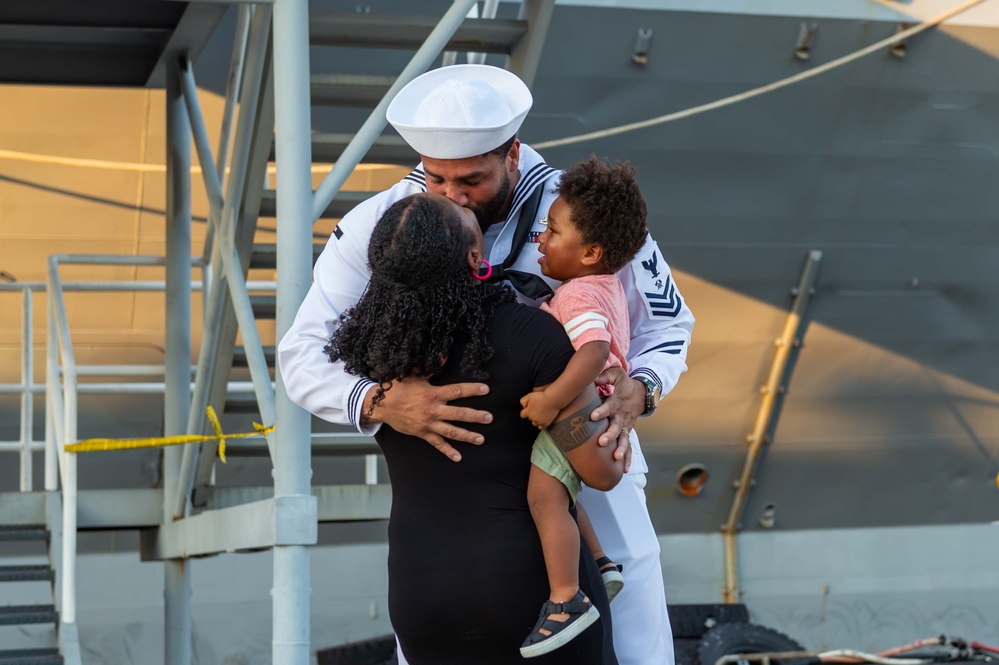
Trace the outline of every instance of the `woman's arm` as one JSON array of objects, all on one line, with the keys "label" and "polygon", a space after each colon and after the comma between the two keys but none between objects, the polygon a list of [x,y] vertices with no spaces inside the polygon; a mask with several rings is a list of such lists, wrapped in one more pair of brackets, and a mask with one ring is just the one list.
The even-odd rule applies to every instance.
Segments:
[{"label": "woman's arm", "polygon": [[591,383],[567,406],[562,410],[547,430],[559,447],[564,452],[575,470],[586,484],[595,489],[605,491],[615,488],[624,473],[624,461],[614,459],[614,451],[608,446],[598,446],[598,438],[609,427],[606,419],[591,421],[588,415],[601,403],[595,387]]}]

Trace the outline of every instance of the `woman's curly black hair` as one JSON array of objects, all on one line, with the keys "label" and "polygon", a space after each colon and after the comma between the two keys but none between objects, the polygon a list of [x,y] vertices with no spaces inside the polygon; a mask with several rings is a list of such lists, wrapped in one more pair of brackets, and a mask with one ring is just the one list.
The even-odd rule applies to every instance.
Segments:
[{"label": "woman's curly black hair", "polygon": [[456,334],[465,333],[470,339],[461,358],[461,368],[471,379],[487,379],[484,367],[494,353],[487,339],[487,326],[496,305],[516,299],[509,287],[501,284],[477,284],[471,279],[465,257],[472,238],[454,209],[441,200],[424,194],[416,194],[400,200],[387,209],[374,228],[368,250],[368,259],[372,274],[368,287],[357,304],[340,317],[338,327],[323,350],[332,362],[343,360],[348,373],[371,378],[379,384],[367,417],[384,396],[392,382],[414,376],[429,378],[438,373],[451,352]]}]

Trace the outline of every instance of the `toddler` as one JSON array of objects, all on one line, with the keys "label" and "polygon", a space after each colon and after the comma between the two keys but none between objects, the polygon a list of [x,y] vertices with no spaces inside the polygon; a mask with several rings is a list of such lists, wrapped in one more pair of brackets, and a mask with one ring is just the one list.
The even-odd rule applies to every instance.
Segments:
[{"label": "toddler", "polygon": [[[533,392],[521,398],[522,415],[542,430],[533,447],[528,492],[529,505],[540,535],[550,584],[550,598],[543,608],[537,625],[520,650],[525,659],[553,651],[572,640],[600,616],[579,588],[579,534],[583,536],[597,560],[610,600],[624,586],[619,567],[605,556],[582,507],[577,505],[578,527],[569,512],[582,485],[564,452],[544,428],[608,367],[619,366],[627,370],[626,358],[631,335],[626,296],[616,273],[633,259],[647,238],[646,206],[630,166],[619,163],[613,166],[591,157],[563,173],[546,220],[548,226],[539,239],[541,273],[563,283],[542,307],[562,322],[576,351],[561,376],[542,391]],[[611,394],[613,386],[597,386],[602,398]]]}]

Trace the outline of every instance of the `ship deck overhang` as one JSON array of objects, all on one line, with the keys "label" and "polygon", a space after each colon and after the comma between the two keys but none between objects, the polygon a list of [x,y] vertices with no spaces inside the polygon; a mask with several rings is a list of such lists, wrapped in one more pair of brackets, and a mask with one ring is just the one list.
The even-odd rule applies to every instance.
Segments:
[{"label": "ship deck overhang", "polygon": [[169,0],[6,0],[0,4],[0,84],[31,84],[61,86],[141,87],[163,87],[165,83],[165,63],[180,53],[196,58],[216,27],[228,5],[215,3],[180,2]]}]

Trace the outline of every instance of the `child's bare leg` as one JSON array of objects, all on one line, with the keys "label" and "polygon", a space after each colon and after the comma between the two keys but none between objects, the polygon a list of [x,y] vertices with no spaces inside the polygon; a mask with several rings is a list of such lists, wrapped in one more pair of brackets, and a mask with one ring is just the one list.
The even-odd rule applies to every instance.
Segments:
[{"label": "child's bare leg", "polygon": [[608,597],[608,601],[612,601],[624,587],[624,579],[617,564],[605,555],[586,512],[581,505],[577,504],[577,517],[579,532],[587,543],[598,566]]},{"label": "child's bare leg", "polygon": [[605,556],[600,543],[589,519],[587,514],[581,504],[576,503],[578,530],[587,544],[594,558],[598,559]]},{"label": "child's bare leg", "polygon": [[569,497],[567,488],[559,481],[532,464],[528,487],[528,501],[541,541],[550,587],[550,600],[556,603],[570,601],[579,589],[579,542],[580,532],[569,511]]},{"label": "child's bare leg", "polygon": [[536,625],[519,650],[523,658],[533,658],[560,648],[573,639],[599,618],[600,613],[579,588],[579,567],[580,533],[569,511],[570,492],[563,483],[532,464],[528,489],[528,502],[540,537],[550,585],[550,598],[543,605]]}]

